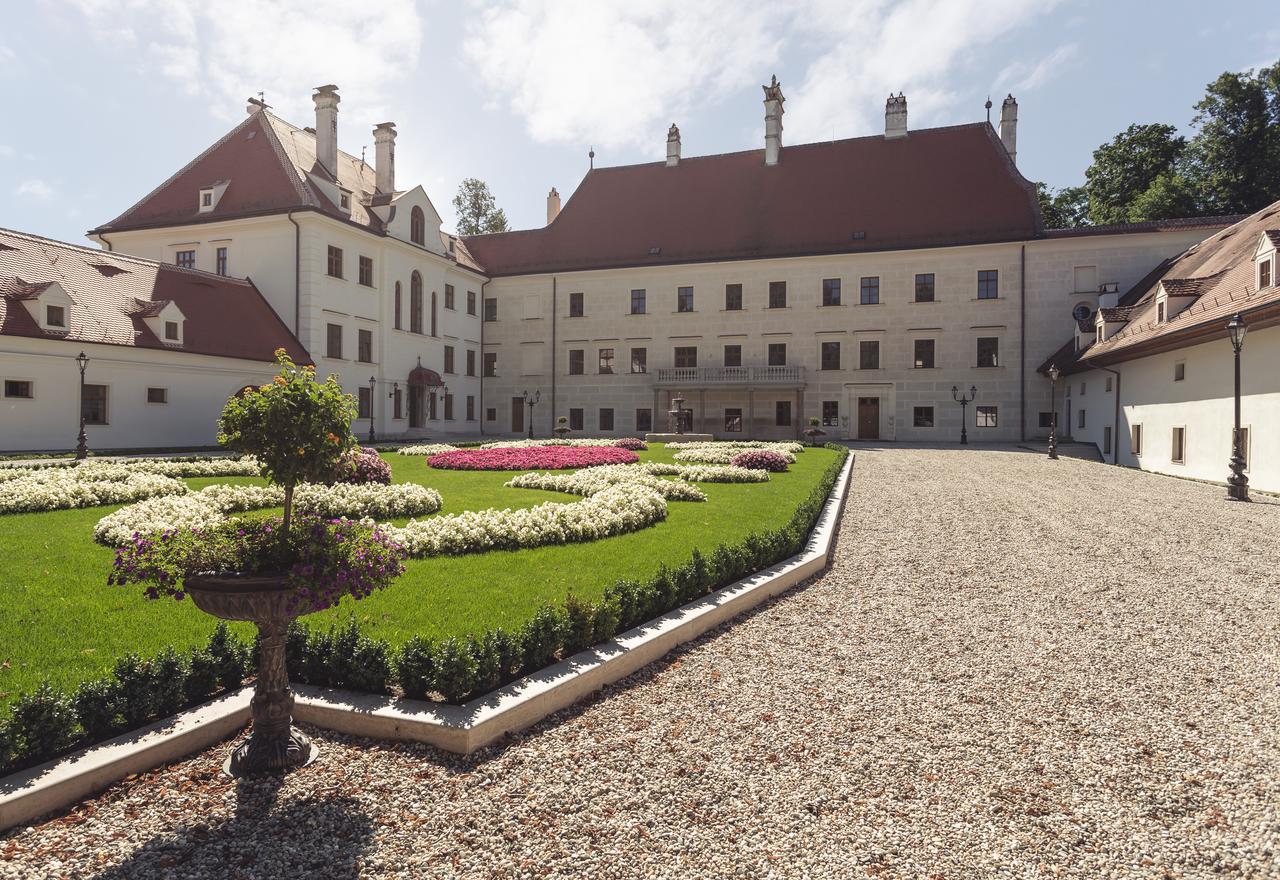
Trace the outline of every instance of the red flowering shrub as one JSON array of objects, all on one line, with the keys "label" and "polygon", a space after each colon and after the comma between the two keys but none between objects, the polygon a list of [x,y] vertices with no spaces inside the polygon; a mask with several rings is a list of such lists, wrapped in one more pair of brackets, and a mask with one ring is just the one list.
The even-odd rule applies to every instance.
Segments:
[{"label": "red flowering shrub", "polygon": [[358,484],[368,484],[373,483],[390,485],[392,475],[390,465],[379,456],[376,450],[366,447],[355,447],[346,454],[340,463],[336,482]]},{"label": "red flowering shrub", "polygon": [[466,470],[547,470],[588,467],[597,465],[634,463],[639,459],[634,452],[615,446],[596,446],[578,447],[544,446],[537,447],[480,449],[460,449],[439,453],[428,458],[428,465],[434,468]]},{"label": "red flowering shrub", "polygon": [[615,441],[613,445],[618,448],[626,449],[634,451],[644,451],[648,449],[647,444],[642,439],[631,437],[626,437]]},{"label": "red flowering shrub", "polygon": [[784,472],[788,470],[788,462],[784,456],[771,450],[755,449],[749,449],[737,454],[732,458],[730,463],[734,466],[750,469],[763,470],[774,472]]}]

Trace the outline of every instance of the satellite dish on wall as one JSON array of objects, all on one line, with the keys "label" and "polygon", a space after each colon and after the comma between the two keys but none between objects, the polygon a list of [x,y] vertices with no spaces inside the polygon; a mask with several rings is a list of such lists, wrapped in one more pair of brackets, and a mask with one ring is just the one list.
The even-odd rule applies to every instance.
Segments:
[{"label": "satellite dish on wall", "polygon": [[1090,315],[1092,310],[1086,303],[1079,303],[1072,309],[1072,317],[1078,322],[1086,320]]}]

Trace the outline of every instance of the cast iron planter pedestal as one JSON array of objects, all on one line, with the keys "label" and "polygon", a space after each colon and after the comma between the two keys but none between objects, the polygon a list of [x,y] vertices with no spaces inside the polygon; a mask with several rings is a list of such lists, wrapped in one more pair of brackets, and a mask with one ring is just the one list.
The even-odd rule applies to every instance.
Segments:
[{"label": "cast iron planter pedestal", "polygon": [[305,735],[292,726],[291,715],[294,699],[289,686],[285,655],[285,644],[288,625],[300,612],[289,607],[295,591],[285,586],[283,577],[219,576],[208,575],[187,578],[184,583],[186,592],[201,610],[221,619],[253,622],[259,630],[259,658],[255,691],[251,702],[252,726],[250,738],[231,753],[223,765],[224,771],[233,778],[285,771],[307,765],[315,759],[318,750]]}]

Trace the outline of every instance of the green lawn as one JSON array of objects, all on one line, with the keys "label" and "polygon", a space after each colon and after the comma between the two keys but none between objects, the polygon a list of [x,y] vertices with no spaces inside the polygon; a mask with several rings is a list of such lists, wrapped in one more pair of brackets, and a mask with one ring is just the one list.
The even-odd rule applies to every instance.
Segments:
[{"label": "green lawn", "polygon": [[[802,453],[788,474],[774,474],[766,484],[702,484],[707,503],[670,502],[670,518],[652,528],[591,543],[408,561],[406,574],[390,588],[370,598],[308,617],[308,624],[319,627],[354,614],[368,633],[398,644],[415,634],[447,636],[524,623],[544,601],[562,601],[570,591],[593,600],[619,578],[648,579],[662,562],[682,564],[695,546],[706,550],[785,523],[837,455],[835,451],[818,448]],[[117,658],[133,650],[147,658],[169,645],[185,648],[203,642],[216,623],[188,602],[146,601],[138,588],[105,585],[114,552],[93,542],[91,534],[97,520],[117,507],[0,516],[0,706],[46,677],[67,688],[110,669]],[[444,513],[492,507],[527,507],[549,500],[572,501],[572,495],[503,487],[511,472],[432,471],[423,459],[387,454],[396,481],[414,481],[440,490]],[[201,478],[186,481],[195,489],[217,482],[253,483],[257,478]],[[655,446],[641,458],[670,462],[667,450]],[[248,638],[252,627],[238,630]]]}]

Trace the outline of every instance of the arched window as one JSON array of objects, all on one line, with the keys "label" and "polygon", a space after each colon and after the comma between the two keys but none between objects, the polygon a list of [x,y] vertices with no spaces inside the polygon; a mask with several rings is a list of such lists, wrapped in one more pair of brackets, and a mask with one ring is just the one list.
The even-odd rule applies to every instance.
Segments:
[{"label": "arched window", "polygon": [[411,239],[414,244],[425,245],[425,214],[419,206],[413,206],[411,214]]},{"label": "arched window", "polygon": [[423,330],[423,300],[422,279],[418,272],[414,271],[411,277],[410,326],[410,331],[421,334]]},{"label": "arched window", "polygon": [[431,330],[430,335],[434,337],[438,335],[437,314],[437,291],[432,291],[431,302],[430,325]]},{"label": "arched window", "polygon": [[395,329],[402,329],[402,287],[401,282],[397,281],[394,288],[394,325]]}]

